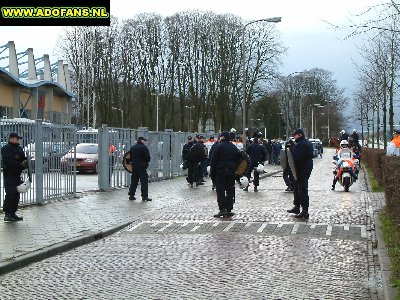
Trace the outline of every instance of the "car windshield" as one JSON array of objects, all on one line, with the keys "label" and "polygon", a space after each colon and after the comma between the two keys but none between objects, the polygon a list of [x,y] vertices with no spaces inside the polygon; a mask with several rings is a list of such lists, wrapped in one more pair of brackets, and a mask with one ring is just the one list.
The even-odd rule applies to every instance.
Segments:
[{"label": "car windshield", "polygon": [[98,150],[98,145],[96,144],[78,144],[76,147],[76,153],[94,154],[97,154]]}]

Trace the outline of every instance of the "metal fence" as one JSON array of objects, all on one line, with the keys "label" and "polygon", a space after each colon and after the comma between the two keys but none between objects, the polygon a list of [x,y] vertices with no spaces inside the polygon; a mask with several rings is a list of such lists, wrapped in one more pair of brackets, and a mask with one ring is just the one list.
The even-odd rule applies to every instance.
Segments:
[{"label": "metal fence", "polygon": [[[31,188],[27,193],[21,194],[20,204],[26,204],[35,203],[42,204],[47,201],[64,197],[71,197],[75,196],[76,190],[76,178],[75,173],[71,172],[63,174],[60,165],[62,157],[76,145],[76,129],[72,126],[60,126],[27,119],[0,119],[0,129],[1,134],[0,138],[1,146],[4,146],[8,141],[8,134],[12,132],[16,132],[24,138],[19,142],[26,154],[30,156],[31,160],[32,174],[32,181]],[[0,178],[0,206],[2,207],[4,199],[3,175],[1,171]],[[22,174],[23,179],[27,177],[26,169]]]},{"label": "metal fence", "polygon": [[[20,142],[26,154],[30,156],[33,173],[33,180],[31,189],[26,193],[21,195],[21,204],[29,204],[33,203],[42,204],[47,201],[68,197],[76,196],[77,171],[89,171],[98,174],[98,188],[103,191],[112,188],[129,187],[131,179],[131,175],[124,168],[122,163],[124,155],[136,142],[138,136],[142,136],[148,139],[146,143],[150,151],[151,159],[148,170],[150,181],[160,180],[180,176],[184,174],[180,167],[182,149],[190,133],[175,132],[168,130],[161,132],[148,131],[145,127],[136,129],[114,128],[104,125],[100,128],[95,130],[79,131],[73,126],[56,125],[22,118],[20,119],[0,119],[0,142],[3,147],[8,141],[8,134],[15,131],[24,137]],[[97,149],[96,153],[89,158],[83,158],[79,150],[80,143],[88,143]],[[0,208],[3,204],[4,196],[3,175],[0,171]],[[91,161],[93,169],[83,169],[82,166]],[[115,151],[110,152],[110,145],[115,146]],[[23,171],[22,177],[27,176],[27,172]]]}]

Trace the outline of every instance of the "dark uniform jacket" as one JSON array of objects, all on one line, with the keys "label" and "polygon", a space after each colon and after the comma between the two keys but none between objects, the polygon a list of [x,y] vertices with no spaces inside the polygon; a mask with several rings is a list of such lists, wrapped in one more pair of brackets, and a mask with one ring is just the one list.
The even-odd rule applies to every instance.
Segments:
[{"label": "dark uniform jacket", "polygon": [[182,160],[187,160],[188,158],[188,154],[189,152],[191,147],[193,146],[195,142],[194,141],[190,141],[184,145],[182,151]]},{"label": "dark uniform jacket", "polygon": [[265,148],[261,145],[257,143],[253,143],[247,147],[246,152],[247,153],[249,154],[250,160],[252,165],[257,165],[260,163],[264,162],[266,158],[266,152]]},{"label": "dark uniform jacket", "polygon": [[341,133],[340,140],[340,141],[344,140],[348,140],[349,136],[347,133],[343,133],[342,135]]},{"label": "dark uniform jacket", "polygon": [[3,173],[6,176],[11,176],[20,177],[21,174],[24,168],[21,164],[26,158],[25,154],[22,148],[19,144],[14,144],[9,142],[9,143],[2,147],[1,150],[2,157]]},{"label": "dark uniform jacket", "polygon": [[211,172],[214,176],[219,171],[225,169],[228,173],[233,171],[233,174],[236,170],[237,165],[239,162],[240,156],[239,151],[236,146],[229,141],[221,140],[218,144],[213,151],[210,164],[211,168]]},{"label": "dark uniform jacket", "polygon": [[296,139],[296,144],[293,150],[293,157],[295,164],[296,168],[296,172],[299,178],[303,177],[310,174],[313,168],[313,152],[314,152],[312,143],[308,141],[305,137],[302,136]]},{"label": "dark uniform jacket", "polygon": [[148,166],[151,158],[149,150],[146,145],[145,145],[141,143],[137,143],[131,147],[130,150],[131,163],[135,169],[136,167],[147,169]]}]

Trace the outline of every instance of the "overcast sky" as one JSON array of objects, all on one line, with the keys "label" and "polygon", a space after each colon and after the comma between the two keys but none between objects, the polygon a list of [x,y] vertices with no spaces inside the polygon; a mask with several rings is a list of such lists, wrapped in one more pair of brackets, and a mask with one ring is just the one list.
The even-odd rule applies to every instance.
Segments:
[{"label": "overcast sky", "polygon": [[[346,88],[346,96],[351,97],[356,75],[352,61],[358,61],[357,39],[345,39],[348,31],[343,30],[335,31],[325,21],[340,25],[349,24],[348,19],[357,20],[355,15],[364,11],[369,7],[378,3],[389,2],[385,0],[338,0],[334,1],[320,0],[305,0],[301,1],[289,0],[270,1],[256,0],[247,0],[243,1],[229,0],[148,0],[142,1],[111,0],[111,14],[123,19],[132,17],[138,13],[147,12],[155,12],[165,17],[181,11],[195,9],[213,11],[217,13],[230,13],[241,17],[246,20],[251,20],[274,17],[282,17],[282,22],[275,25],[281,33],[283,43],[288,49],[287,55],[283,59],[283,64],[280,71],[284,75],[294,72],[318,67],[332,72],[340,87]],[[34,49],[35,58],[46,54],[50,54],[53,60],[57,59],[53,54],[58,35],[62,33],[62,28],[58,27],[0,27],[0,47],[11,40],[15,41],[17,52],[23,51],[30,47]],[[0,61],[0,66],[4,65]]]}]

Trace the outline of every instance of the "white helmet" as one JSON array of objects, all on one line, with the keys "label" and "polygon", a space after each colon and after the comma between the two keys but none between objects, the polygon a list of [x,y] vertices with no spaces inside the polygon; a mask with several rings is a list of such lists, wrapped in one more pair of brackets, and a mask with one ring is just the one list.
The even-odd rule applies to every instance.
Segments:
[{"label": "white helmet", "polygon": [[211,169],[210,165],[209,167],[208,165],[207,167],[206,170],[207,168],[207,173],[210,173]]},{"label": "white helmet", "polygon": [[231,133],[235,133],[236,131],[236,129],[235,128],[231,128],[230,131]]},{"label": "white helmet", "polygon": [[247,187],[249,185],[249,181],[247,177],[246,176],[242,176],[240,179],[240,183],[242,186],[243,187]]},{"label": "white helmet", "polygon": [[340,147],[344,148],[348,148],[349,143],[348,142],[347,140],[342,140],[340,143]]},{"label": "white helmet", "polygon": [[339,133],[344,134],[345,132],[345,130],[343,130]]},{"label": "white helmet", "polygon": [[30,188],[30,182],[31,181],[27,180],[26,181],[22,183],[18,186],[17,187],[17,191],[20,193],[24,193],[28,192],[28,191]]},{"label": "white helmet", "polygon": [[183,163],[180,164],[180,169],[183,170]]},{"label": "white helmet", "polygon": [[256,169],[256,170],[258,173],[262,173],[264,170],[264,165],[260,164],[259,164]]},{"label": "white helmet", "polygon": [[353,133],[356,133],[357,132],[356,129],[353,129]]}]

